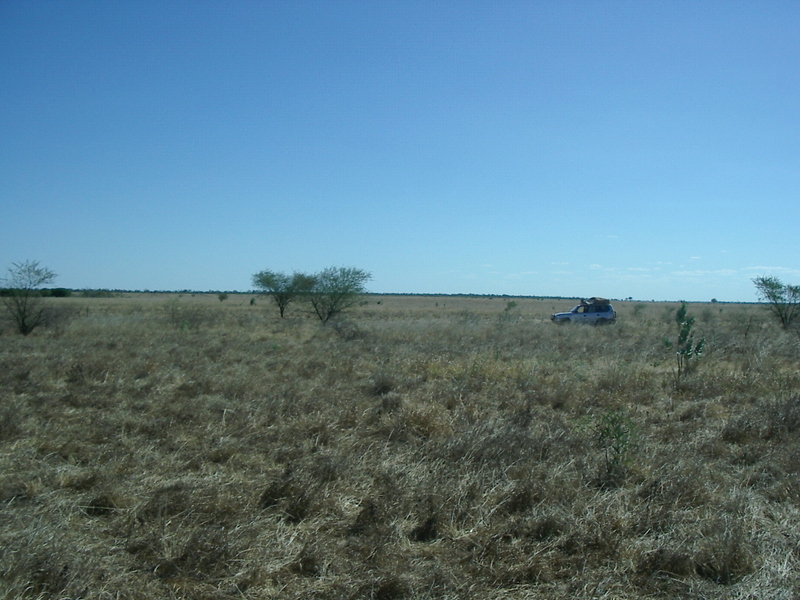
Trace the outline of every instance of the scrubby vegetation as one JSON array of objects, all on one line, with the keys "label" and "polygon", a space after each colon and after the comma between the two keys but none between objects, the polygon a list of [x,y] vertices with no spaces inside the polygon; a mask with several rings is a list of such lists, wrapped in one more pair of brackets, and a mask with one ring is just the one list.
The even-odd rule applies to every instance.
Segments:
[{"label": "scrubby vegetation", "polygon": [[57,276],[53,271],[39,265],[38,261],[27,261],[22,263],[13,263],[8,270],[8,276],[0,281],[2,292],[0,296],[0,303],[4,311],[18,333],[26,336],[39,326],[46,325],[50,318],[47,306],[42,299],[45,295],[66,297],[66,289],[63,294],[48,289],[47,295],[40,288],[44,285],[53,282]]},{"label": "scrubby vegetation", "polygon": [[527,299],[373,296],[348,317],[325,326],[314,316],[285,318],[241,295],[220,303],[214,294],[168,298],[152,294],[122,298],[61,298],[48,300],[73,309],[68,324],[22,336],[6,331],[0,338],[0,589],[3,598],[381,599],[797,598],[800,583],[800,342],[757,306],[692,305],[697,335],[706,339],[703,355],[677,379],[675,354],[663,342],[674,334],[677,305],[617,303],[618,323],[609,327],[553,326],[546,317],[565,303]]}]

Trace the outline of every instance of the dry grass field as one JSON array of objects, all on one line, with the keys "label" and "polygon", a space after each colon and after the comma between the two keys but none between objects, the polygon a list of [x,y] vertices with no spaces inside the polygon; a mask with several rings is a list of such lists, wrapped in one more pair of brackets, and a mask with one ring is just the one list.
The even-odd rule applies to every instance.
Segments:
[{"label": "dry grass field", "polygon": [[618,323],[600,327],[551,324],[549,313],[572,307],[568,299],[370,296],[344,320],[324,327],[293,304],[282,321],[268,299],[240,296],[143,294],[111,299],[52,299],[65,318],[24,338],[7,328],[0,336],[0,594],[3,598],[138,599],[615,599],[800,599],[800,339],[775,327],[762,306],[692,303],[697,333],[706,338],[706,352],[687,376],[677,378],[675,354],[663,342],[676,337],[675,304],[617,302]]}]

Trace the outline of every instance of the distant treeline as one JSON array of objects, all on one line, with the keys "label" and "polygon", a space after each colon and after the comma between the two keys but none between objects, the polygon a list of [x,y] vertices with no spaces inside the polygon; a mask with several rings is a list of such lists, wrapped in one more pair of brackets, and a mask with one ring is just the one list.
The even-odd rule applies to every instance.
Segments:
[{"label": "distant treeline", "polygon": [[[190,290],[121,290],[117,289],[113,290],[98,289],[94,290],[74,290],[66,288],[51,288],[37,290],[33,292],[36,296],[59,298],[65,297],[98,298],[113,298],[132,293],[137,294],[213,294],[224,293],[234,295],[242,295],[260,293],[256,291],[247,291],[231,290],[224,292],[217,290],[208,291]],[[456,297],[497,299],[518,299],[575,300],[579,297],[567,296],[514,295],[500,294],[478,294],[458,293],[454,294],[440,293],[383,293],[369,292],[365,295],[374,296],[421,297]],[[624,301],[633,302],[675,302],[671,300],[635,300],[630,297],[625,298],[609,298],[616,302]],[[709,302],[723,304],[750,304],[753,302],[741,301],[720,301],[715,298]],[[1,288],[0,297],[8,297],[18,292],[10,288]],[[702,301],[695,301],[690,303],[702,303]]]},{"label": "distant treeline", "polygon": [[[51,288],[24,292],[29,295],[34,295],[38,297],[57,297],[59,298],[75,296],[87,298],[107,298],[118,297],[121,293],[107,290],[73,290],[66,288]],[[11,297],[24,291],[11,288],[0,289],[0,297]]]}]

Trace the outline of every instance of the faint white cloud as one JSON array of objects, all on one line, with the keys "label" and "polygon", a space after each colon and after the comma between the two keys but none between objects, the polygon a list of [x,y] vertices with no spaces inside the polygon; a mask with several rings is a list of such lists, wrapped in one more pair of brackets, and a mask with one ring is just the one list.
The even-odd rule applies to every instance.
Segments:
[{"label": "faint white cloud", "polygon": [[778,273],[788,275],[800,275],[800,270],[794,268],[770,266],[755,266],[753,267],[746,267],[743,269],[744,271],[761,273]]},{"label": "faint white cloud", "polygon": [[690,257],[690,260],[701,260],[701,257],[697,256],[694,256]]},{"label": "faint white cloud", "polygon": [[537,274],[537,271],[525,271],[517,273],[510,273],[505,275],[505,279],[510,279],[517,280]]},{"label": "faint white cloud", "polygon": [[683,277],[698,277],[721,276],[730,276],[738,274],[736,270],[726,269],[720,269],[718,270],[693,270],[673,271],[672,275]]},{"label": "faint white cloud", "polygon": [[591,264],[593,265],[589,265],[589,268],[595,270],[604,268],[601,266],[603,265],[596,264]]}]

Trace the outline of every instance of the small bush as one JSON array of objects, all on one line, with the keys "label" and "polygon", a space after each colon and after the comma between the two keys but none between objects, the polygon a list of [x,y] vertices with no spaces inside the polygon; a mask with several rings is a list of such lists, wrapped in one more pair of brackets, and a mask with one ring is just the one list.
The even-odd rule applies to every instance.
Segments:
[{"label": "small bush", "polygon": [[603,486],[615,486],[621,483],[626,473],[626,466],[631,462],[631,454],[638,446],[636,427],[632,420],[625,411],[612,409],[598,415],[589,426],[589,430],[597,446],[603,451],[604,459],[604,467],[600,479]]},{"label": "small bush", "polygon": [[208,322],[209,319],[204,308],[202,307],[183,302],[176,298],[168,301],[163,305],[163,312],[169,324],[174,328],[180,330],[197,330]]},{"label": "small bush", "polygon": [[678,335],[675,343],[668,339],[664,340],[667,348],[674,349],[677,361],[676,386],[680,384],[680,379],[691,371],[696,365],[698,360],[703,354],[705,342],[705,338],[700,338],[696,343],[694,340],[694,328],[695,318],[687,314],[687,304],[684,302],[676,313],[675,320],[678,326]]}]

